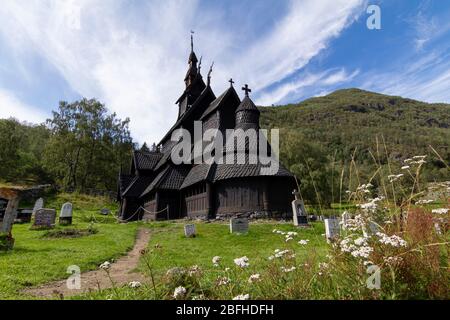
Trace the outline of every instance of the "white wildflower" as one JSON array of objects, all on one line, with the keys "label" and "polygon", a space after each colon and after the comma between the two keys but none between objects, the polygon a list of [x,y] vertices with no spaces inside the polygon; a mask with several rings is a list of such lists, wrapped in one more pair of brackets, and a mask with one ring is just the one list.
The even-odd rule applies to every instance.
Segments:
[{"label": "white wildflower", "polygon": [[351,252],[351,255],[355,257],[368,258],[371,252],[373,252],[373,248],[369,246],[362,246],[357,249]]},{"label": "white wildflower", "polygon": [[299,241],[298,244],[303,245],[307,245],[309,241],[309,239],[305,239],[304,241],[303,239]]},{"label": "white wildflower", "polygon": [[424,199],[423,200],[419,200],[414,203],[417,205],[424,204],[428,204],[434,202],[434,200]]},{"label": "white wildflower", "polygon": [[111,263],[108,261],[106,261],[100,265],[99,268],[105,270],[109,270],[111,267]]},{"label": "white wildflower", "polygon": [[437,214],[444,214],[448,213],[449,209],[447,208],[440,208],[438,209],[434,209],[433,208],[432,213]]},{"label": "white wildflower", "polygon": [[249,266],[249,262],[248,264],[249,259],[245,256],[242,256],[244,257],[234,259],[234,263],[238,266],[242,268],[245,268]]},{"label": "white wildflower", "polygon": [[201,273],[201,270],[199,266],[197,265],[195,265],[191,267],[190,268],[188,272],[189,276],[193,276],[202,274]]},{"label": "white wildflower", "polygon": [[187,291],[185,287],[180,286],[176,288],[175,288],[173,296],[176,300],[177,299],[184,297]]},{"label": "white wildflower", "polygon": [[408,166],[403,166],[402,165],[401,170],[405,170],[410,169],[410,166],[406,165]]},{"label": "white wildflower", "polygon": [[221,258],[220,256],[215,256],[212,258],[212,262],[215,267],[218,267],[220,262]]},{"label": "white wildflower", "polygon": [[291,272],[295,270],[297,269],[295,268],[297,267],[293,266],[289,268],[283,267],[282,265],[281,270],[282,272],[287,273]]},{"label": "white wildflower", "polygon": [[228,285],[231,281],[232,280],[228,277],[219,277],[217,280],[218,285],[220,286],[224,285]]},{"label": "white wildflower", "polygon": [[129,282],[128,286],[132,288],[137,288],[141,287],[141,283],[138,281],[133,281]]},{"label": "white wildflower", "polygon": [[363,237],[360,237],[356,239],[355,238],[354,243],[358,246],[366,245],[367,243],[367,238]]},{"label": "white wildflower", "polygon": [[257,274],[253,274],[249,277],[248,282],[250,283],[254,283],[260,281],[260,275],[259,273]]},{"label": "white wildflower", "polygon": [[389,236],[383,233],[379,232],[377,232],[376,235],[380,238],[379,241],[379,242],[384,244],[388,244],[394,247],[405,247],[407,246],[407,242],[400,237],[396,235]]},{"label": "white wildflower", "polygon": [[233,298],[233,300],[248,300],[250,299],[250,295],[248,294],[243,294],[239,295]]}]

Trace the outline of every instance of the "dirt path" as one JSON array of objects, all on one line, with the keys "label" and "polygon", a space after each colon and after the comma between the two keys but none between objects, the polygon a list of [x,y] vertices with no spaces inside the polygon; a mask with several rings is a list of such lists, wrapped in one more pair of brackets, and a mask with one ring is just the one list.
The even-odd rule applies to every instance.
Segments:
[{"label": "dirt path", "polygon": [[[98,270],[86,272],[81,274],[81,289],[68,289],[66,283],[67,280],[56,281],[42,286],[25,290],[24,292],[42,298],[50,298],[63,295],[64,297],[78,295],[86,292],[98,290],[99,287],[103,289],[112,287],[111,281],[108,277],[107,273],[103,270]],[[131,251],[125,256],[111,264],[110,275],[114,282],[118,285],[126,284],[132,281],[146,282],[144,277],[141,273],[131,272],[137,267],[140,257],[140,251],[148,247],[147,246],[150,238],[150,231],[145,229],[140,229],[137,234],[135,245]]]}]

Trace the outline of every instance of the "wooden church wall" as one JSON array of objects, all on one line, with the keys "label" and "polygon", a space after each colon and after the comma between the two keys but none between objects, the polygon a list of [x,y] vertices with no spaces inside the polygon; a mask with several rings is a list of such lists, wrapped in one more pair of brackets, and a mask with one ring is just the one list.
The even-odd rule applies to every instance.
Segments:
[{"label": "wooden church wall", "polygon": [[264,209],[263,196],[263,185],[260,179],[256,178],[252,178],[248,179],[239,179],[225,180],[220,182],[215,185],[215,201],[216,214],[231,213],[238,213],[254,211],[261,211]]}]

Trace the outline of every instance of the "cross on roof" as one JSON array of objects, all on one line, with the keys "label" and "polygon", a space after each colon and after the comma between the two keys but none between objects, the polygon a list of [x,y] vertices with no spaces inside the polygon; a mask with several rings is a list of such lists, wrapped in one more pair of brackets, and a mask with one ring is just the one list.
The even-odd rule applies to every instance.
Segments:
[{"label": "cross on roof", "polygon": [[229,82],[231,87],[233,87],[234,82],[235,83],[231,77],[230,80],[227,82]]},{"label": "cross on roof", "polygon": [[246,83],[244,87],[242,87],[243,92],[244,91],[245,91],[245,95],[248,96],[249,94],[250,91],[251,93],[251,88],[250,90],[248,86]]}]

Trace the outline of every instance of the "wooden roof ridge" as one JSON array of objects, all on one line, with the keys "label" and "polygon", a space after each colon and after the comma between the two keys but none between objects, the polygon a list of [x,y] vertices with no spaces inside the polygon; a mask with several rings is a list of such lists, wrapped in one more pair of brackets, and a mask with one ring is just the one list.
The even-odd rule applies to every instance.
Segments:
[{"label": "wooden roof ridge", "polygon": [[141,193],[140,197],[143,197],[152,191],[160,182],[163,177],[167,174],[169,167],[169,165],[162,170],[157,175],[146,189]]},{"label": "wooden roof ridge", "polygon": [[164,141],[166,141],[169,136],[172,132],[174,130],[182,124],[190,114],[192,114],[193,110],[195,110],[200,103],[207,95],[209,92],[216,100],[216,97],[213,91],[210,86],[207,86],[202,92],[189,109],[184,113],[182,117],[179,118],[176,122],[169,130],[159,143],[160,146]]},{"label": "wooden roof ridge", "polygon": [[222,104],[227,99],[229,95],[234,95],[237,100],[240,104],[240,99],[237,93],[234,88],[235,87],[230,86],[229,88],[225,90],[222,94],[210,103],[208,107],[205,111],[200,118],[202,120],[205,118],[214,111],[218,109]]}]

